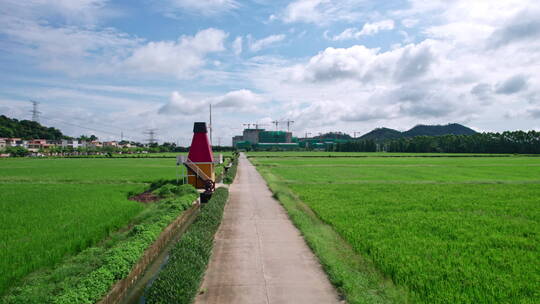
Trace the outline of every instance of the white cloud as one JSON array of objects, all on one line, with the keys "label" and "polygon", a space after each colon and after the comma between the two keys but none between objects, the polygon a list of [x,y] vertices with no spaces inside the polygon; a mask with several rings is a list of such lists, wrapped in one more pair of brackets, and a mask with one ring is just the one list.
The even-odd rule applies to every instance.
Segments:
[{"label": "white cloud", "polygon": [[58,0],[54,1],[42,0],[27,0],[23,1],[15,0],[2,0],[2,11],[8,16],[16,16],[35,19],[47,19],[59,17],[64,21],[71,24],[95,24],[101,17],[112,15],[113,10],[106,8],[108,0]]},{"label": "white cloud", "polygon": [[44,69],[64,72],[70,75],[77,75],[109,71],[112,65],[116,64],[118,58],[126,55],[130,50],[138,45],[142,41],[110,28],[106,28],[101,30],[75,26],[54,27],[47,24],[43,24],[30,20],[15,17],[3,16],[0,22],[0,33],[8,37],[3,46],[4,50],[16,55],[25,55],[34,60],[36,65]]},{"label": "white cloud", "polygon": [[257,112],[257,106],[266,101],[264,97],[249,90],[245,89],[231,91],[222,95],[206,97],[195,97],[187,98],[176,91],[172,93],[169,102],[159,108],[158,113],[165,115],[191,115],[207,111],[208,106],[212,104],[214,108],[219,108],[223,111],[231,111],[235,113],[244,112]]},{"label": "white cloud", "polygon": [[206,111],[206,103],[203,101],[197,101],[186,98],[176,91],[174,91],[171,95],[170,99],[168,103],[159,108],[158,113],[165,115],[190,115],[194,114],[198,112]]},{"label": "white cloud", "polygon": [[232,47],[235,55],[237,55],[237,56],[241,54],[243,50],[243,38],[240,36],[238,36],[233,42]]},{"label": "white cloud", "polygon": [[286,36],[283,34],[279,34],[277,35],[271,35],[262,39],[258,40],[252,41],[252,37],[249,35],[248,37],[250,50],[254,52],[257,52],[261,50],[270,46],[271,45],[284,40]]},{"label": "white cloud", "polygon": [[434,60],[431,49],[436,45],[434,41],[427,40],[419,44],[412,44],[389,51],[380,53],[378,49],[370,49],[362,45],[358,45],[348,48],[328,48],[317,55],[311,58],[307,64],[303,66],[298,66],[292,70],[290,78],[302,81],[319,82],[324,82],[348,79],[352,79],[365,83],[375,83],[382,84],[394,81],[405,82],[419,77],[428,72]]},{"label": "white cloud", "polygon": [[261,96],[251,91],[246,89],[234,91],[229,92],[222,96],[210,99],[209,99],[216,108],[230,108],[236,111],[239,111],[249,109],[253,109],[257,104],[262,103],[265,99]]},{"label": "white cloud", "polygon": [[[418,29],[417,43],[396,44],[392,49],[383,51],[360,44],[347,48],[326,48],[305,61],[292,60],[280,61],[275,58],[261,58],[252,63],[253,68],[245,78],[252,80],[256,88],[281,102],[281,110],[297,122],[296,126],[305,130],[356,130],[358,125],[398,127],[411,126],[420,123],[436,123],[463,122],[482,130],[527,129],[538,115],[538,104],[540,88],[540,40],[536,39],[537,35],[535,18],[531,18],[539,4],[533,1],[499,1],[429,1],[414,1],[413,6],[414,11],[400,12],[388,15],[397,20],[416,19],[414,27]],[[504,117],[508,109],[518,109],[507,124],[502,125],[497,122]]]},{"label": "white cloud", "polygon": [[220,30],[212,28],[200,31],[195,36],[183,36],[177,41],[167,41],[151,42],[134,50],[133,54],[124,62],[126,66],[142,72],[150,73],[174,75],[180,78],[187,78],[192,77],[195,70],[205,65],[205,55],[225,50],[224,44],[227,34]]},{"label": "white cloud", "polygon": [[353,39],[358,39],[364,36],[370,36],[376,34],[380,31],[386,30],[390,30],[394,29],[394,20],[383,20],[382,21],[371,23],[365,23],[362,29],[354,28],[349,28],[345,30],[341,33],[331,38],[331,39],[335,41],[339,41]]},{"label": "white cloud", "polygon": [[287,23],[301,22],[322,25],[338,21],[351,21],[357,19],[361,14],[358,9],[365,3],[365,1],[357,0],[344,0],[340,1],[322,0],[297,0],[287,5],[287,6],[280,15],[270,15],[270,21],[279,18],[284,22]]},{"label": "white cloud", "polygon": [[411,28],[415,26],[419,23],[419,20],[417,19],[408,18],[401,20],[402,25],[408,28]]},{"label": "white cloud", "polygon": [[153,0],[155,5],[159,11],[161,11],[166,17],[177,18],[180,13],[187,12],[208,16],[210,16],[219,14],[236,9],[241,5],[236,0],[168,0],[164,1],[160,0]]}]

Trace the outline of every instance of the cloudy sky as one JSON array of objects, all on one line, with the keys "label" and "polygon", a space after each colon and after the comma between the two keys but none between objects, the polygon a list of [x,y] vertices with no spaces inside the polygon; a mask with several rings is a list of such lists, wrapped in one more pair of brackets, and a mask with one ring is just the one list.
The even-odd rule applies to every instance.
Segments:
[{"label": "cloudy sky", "polygon": [[230,144],[230,136],[241,132],[244,123],[267,124],[266,128],[273,129],[272,120],[293,120],[292,130],[298,135],[331,131],[364,132],[382,126],[405,130],[417,124],[463,123],[479,131],[540,130],[540,1],[534,0],[339,0],[76,0],[0,0],[0,114],[22,119],[30,119],[31,99],[40,101],[41,123],[62,129],[67,135],[95,134],[104,139],[119,138],[122,131],[127,139],[143,141],[145,129],[156,128],[160,141],[173,141],[185,145],[191,136],[192,122],[208,120],[208,105],[213,104],[214,143]]}]

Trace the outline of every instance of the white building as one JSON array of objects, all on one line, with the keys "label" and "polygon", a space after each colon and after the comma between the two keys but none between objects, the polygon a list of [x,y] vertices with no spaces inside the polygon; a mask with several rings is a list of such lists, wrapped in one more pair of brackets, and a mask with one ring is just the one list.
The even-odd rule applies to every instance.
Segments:
[{"label": "white building", "polygon": [[66,148],[70,147],[74,149],[76,149],[80,147],[86,147],[86,143],[85,141],[73,140],[67,140],[63,139],[60,143],[61,147]]}]

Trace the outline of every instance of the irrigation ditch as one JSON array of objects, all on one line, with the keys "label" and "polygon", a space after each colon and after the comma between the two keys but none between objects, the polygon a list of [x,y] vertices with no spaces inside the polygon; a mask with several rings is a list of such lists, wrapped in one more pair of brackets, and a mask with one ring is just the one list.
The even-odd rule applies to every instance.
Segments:
[{"label": "irrigation ditch", "polygon": [[[177,244],[196,220],[201,212],[201,208],[207,204],[201,204],[201,200],[199,197],[193,204],[191,208],[185,211],[175,220],[170,225],[166,227],[155,242],[147,249],[138,263],[134,266],[129,275],[115,284],[103,299],[96,303],[101,304],[112,304],[116,303],[125,304],[145,303],[150,302],[147,298],[147,292],[169,261],[172,251]],[[227,184],[231,184],[235,180],[238,161],[237,156],[232,158],[226,169],[218,178]],[[222,212],[218,215],[214,215],[214,219],[220,219],[214,223],[214,230],[211,234],[213,244],[213,237],[221,221],[223,207],[228,200],[228,190],[226,193],[225,198],[221,193],[215,198],[220,201],[215,202],[211,199],[208,204],[218,204],[223,206],[216,209]],[[196,294],[197,288],[187,292],[192,294],[191,297]],[[192,281],[193,285],[200,286],[200,280]],[[194,230],[201,229],[200,225],[195,225]],[[205,267],[198,270],[203,273],[206,269],[206,264]],[[199,233],[191,231],[196,236]],[[207,260],[211,257],[208,254]]]},{"label": "irrigation ditch", "polygon": [[162,267],[167,261],[169,250],[180,238],[196,217],[200,208],[200,201],[198,199],[193,202],[193,206],[184,212],[175,220],[165,228],[158,238],[145,252],[139,261],[125,278],[117,282],[105,296],[97,304],[130,303],[138,303],[143,294],[146,287],[156,275]]}]

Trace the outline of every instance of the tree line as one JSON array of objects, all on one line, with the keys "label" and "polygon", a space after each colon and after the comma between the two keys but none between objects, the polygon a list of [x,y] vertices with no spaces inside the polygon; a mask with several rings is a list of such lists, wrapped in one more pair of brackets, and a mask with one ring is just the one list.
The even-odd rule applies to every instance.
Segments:
[{"label": "tree line", "polygon": [[540,153],[540,132],[534,131],[508,131],[500,133],[479,133],[471,135],[453,135],[431,136],[419,136],[408,138],[391,139],[377,145],[373,140],[361,140],[345,143],[338,143],[328,148],[332,151],[349,152],[372,152],[376,151],[397,152],[424,153],[499,153],[522,154],[536,154]]}]

